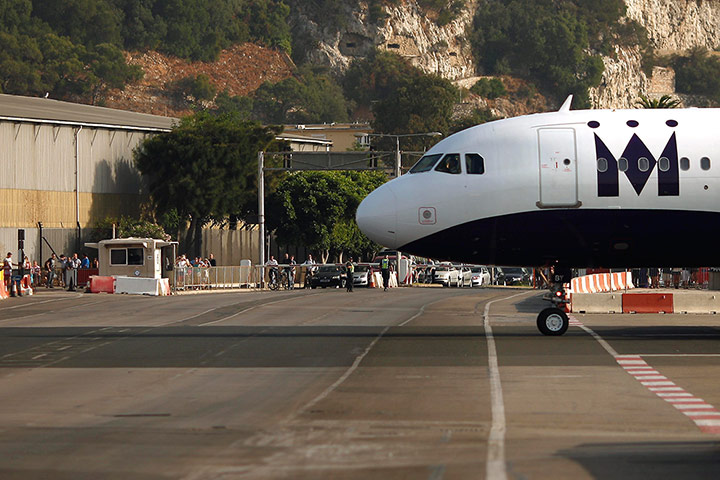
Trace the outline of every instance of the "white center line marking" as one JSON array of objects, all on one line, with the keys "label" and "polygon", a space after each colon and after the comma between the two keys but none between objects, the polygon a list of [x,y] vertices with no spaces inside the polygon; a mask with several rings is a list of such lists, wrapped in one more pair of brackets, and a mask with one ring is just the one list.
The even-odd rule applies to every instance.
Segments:
[{"label": "white center line marking", "polygon": [[507,471],[505,459],[505,440],[506,424],[504,403],[499,371],[497,352],[490,321],[489,309],[492,304],[510,299],[527,293],[523,293],[504,298],[494,300],[486,303],[483,315],[483,322],[488,350],[488,362],[491,390],[492,424],[489,436],[486,467],[486,480],[507,480]]}]

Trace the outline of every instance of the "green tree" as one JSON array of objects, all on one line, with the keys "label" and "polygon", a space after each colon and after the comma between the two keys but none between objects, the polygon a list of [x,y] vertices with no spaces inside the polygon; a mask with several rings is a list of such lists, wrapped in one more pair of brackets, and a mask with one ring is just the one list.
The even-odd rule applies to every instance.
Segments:
[{"label": "green tree", "polygon": [[118,46],[122,45],[121,26],[122,12],[110,0],[33,0],[33,15],[47,23],[57,35],[71,38],[73,42],[89,47],[104,43],[110,43]]},{"label": "green tree", "polygon": [[295,75],[274,84],[267,82],[261,85],[254,94],[253,105],[256,118],[266,122],[275,123],[327,123],[348,121],[348,105],[343,95],[341,87],[326,71],[308,65],[300,68]]},{"label": "green tree", "polygon": [[354,215],[358,205],[369,192],[386,181],[384,174],[376,172],[297,172],[286,176],[278,185],[268,201],[268,229],[274,230],[279,242],[286,245],[299,244],[319,253],[325,263],[331,254],[367,255],[377,248],[359,230],[354,221]]},{"label": "green tree", "polygon": [[[374,116],[373,127],[376,132],[394,134],[421,133],[437,131],[446,134],[450,129],[453,106],[458,98],[458,91],[450,82],[438,76],[430,75],[425,75],[412,79],[401,79],[393,95],[387,97],[375,103],[373,107]],[[416,147],[426,141],[422,137],[405,139],[405,145]]]},{"label": "green tree", "polygon": [[657,109],[661,108],[665,109],[672,108],[676,108],[681,104],[680,100],[674,98],[669,95],[664,95],[657,99],[652,99],[642,94],[636,103],[636,106],[643,108],[653,109]]},{"label": "green tree", "polygon": [[485,98],[494,99],[506,95],[507,91],[503,82],[500,78],[480,78],[470,89],[470,91]]},{"label": "green tree", "polygon": [[685,56],[676,56],[671,60],[676,72],[676,89],[678,92],[695,95],[702,95],[710,97],[716,102],[720,101],[720,59],[714,56],[710,55],[706,49],[696,48],[691,51]]},{"label": "green tree", "polygon": [[[586,2],[565,0],[554,1],[548,0],[490,0],[480,5],[474,18],[473,48],[480,60],[480,66],[487,74],[504,73],[507,68],[522,76],[537,79],[541,87],[546,91],[564,96],[571,93],[575,95],[578,104],[583,107],[589,106],[588,88],[599,84],[604,68],[600,55],[588,54],[592,39],[598,38],[601,32],[590,32],[588,18],[593,18],[600,11]],[[616,0],[601,1],[610,11],[609,17],[601,22],[597,21],[592,25],[605,25],[613,19],[619,19],[620,11]]]},{"label": "green tree", "polygon": [[135,164],[146,180],[156,214],[162,216],[175,212],[182,222],[189,222],[186,238],[186,249],[199,255],[201,227],[211,220],[224,221],[229,215],[244,218],[257,213],[257,152],[266,149],[275,142],[275,137],[281,130],[277,127],[264,127],[256,123],[240,121],[236,115],[213,116],[205,111],[183,119],[171,132],[160,134],[145,140],[135,153]]}]

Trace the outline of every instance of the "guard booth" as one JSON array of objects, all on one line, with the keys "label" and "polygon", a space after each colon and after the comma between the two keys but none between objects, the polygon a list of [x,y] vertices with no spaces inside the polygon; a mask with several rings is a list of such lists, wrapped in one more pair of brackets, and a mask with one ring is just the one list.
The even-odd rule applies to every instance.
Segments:
[{"label": "guard booth", "polygon": [[99,277],[115,277],[115,293],[162,294],[168,284],[169,271],[173,268],[174,260],[177,249],[177,242],[148,238],[130,238],[103,239],[97,243],[85,243],[86,247],[98,249]]}]

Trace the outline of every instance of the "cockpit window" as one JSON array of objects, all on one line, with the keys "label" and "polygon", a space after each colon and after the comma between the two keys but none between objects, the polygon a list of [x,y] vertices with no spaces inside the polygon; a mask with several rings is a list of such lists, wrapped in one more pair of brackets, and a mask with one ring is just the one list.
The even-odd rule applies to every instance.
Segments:
[{"label": "cockpit window", "polygon": [[466,164],[466,170],[468,174],[484,174],[484,160],[482,156],[478,154],[473,153],[465,154]]},{"label": "cockpit window", "polygon": [[446,173],[455,174],[461,173],[460,154],[446,154],[435,169],[435,171]]},{"label": "cockpit window", "polygon": [[431,170],[443,154],[434,154],[432,155],[426,155],[421,158],[409,171],[409,173],[416,173],[425,172]]}]

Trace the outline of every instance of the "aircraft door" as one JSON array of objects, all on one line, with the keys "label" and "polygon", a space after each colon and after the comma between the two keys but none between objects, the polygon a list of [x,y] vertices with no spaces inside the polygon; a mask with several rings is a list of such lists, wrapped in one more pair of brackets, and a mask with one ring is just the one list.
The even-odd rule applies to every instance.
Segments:
[{"label": "aircraft door", "polygon": [[541,208],[558,208],[577,207],[581,205],[578,198],[577,161],[575,134],[574,128],[558,128],[556,129],[541,129],[537,132],[539,136],[540,200],[536,205]]}]

